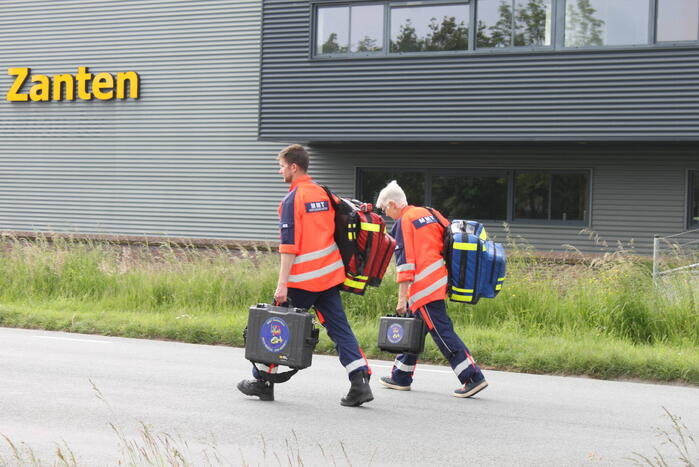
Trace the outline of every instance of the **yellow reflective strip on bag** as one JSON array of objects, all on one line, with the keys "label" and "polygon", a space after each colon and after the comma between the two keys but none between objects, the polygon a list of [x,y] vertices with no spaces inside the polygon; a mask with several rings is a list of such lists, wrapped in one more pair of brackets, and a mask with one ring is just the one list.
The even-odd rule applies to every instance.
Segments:
[{"label": "yellow reflective strip on bag", "polygon": [[362,230],[375,232],[379,232],[380,230],[380,225],[376,224],[361,222],[360,225],[360,229]]},{"label": "yellow reflective strip on bag", "polygon": [[485,228],[483,228],[481,233],[479,237],[480,237],[480,239],[484,241],[487,240],[487,234]]},{"label": "yellow reflective strip on bag", "polygon": [[470,296],[452,295],[450,298],[451,300],[456,301],[464,301],[464,302],[473,300],[472,299],[472,296]]},{"label": "yellow reflective strip on bag", "polygon": [[499,282],[500,282],[504,281],[505,277],[501,277],[496,280]]},{"label": "yellow reflective strip on bag", "polygon": [[342,283],[346,286],[358,289],[363,289],[366,287],[366,283],[364,282],[355,281],[350,279],[344,279],[346,280]]},{"label": "yellow reflective strip on bag", "polygon": [[502,286],[501,284],[499,285],[497,285],[495,289],[496,290],[501,290]]},{"label": "yellow reflective strip on bag", "polygon": [[453,247],[454,249],[463,250],[469,250],[473,251],[477,250],[477,244],[473,243],[459,242],[455,242],[453,243]]},{"label": "yellow reflective strip on bag", "polygon": [[472,293],[473,291],[473,289],[463,289],[452,286],[451,289],[453,291],[463,293]]}]

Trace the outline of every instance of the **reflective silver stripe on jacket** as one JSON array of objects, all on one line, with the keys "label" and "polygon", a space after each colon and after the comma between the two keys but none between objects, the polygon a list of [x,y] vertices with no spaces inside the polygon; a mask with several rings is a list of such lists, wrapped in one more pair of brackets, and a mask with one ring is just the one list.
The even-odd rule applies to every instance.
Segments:
[{"label": "reflective silver stripe on jacket", "polygon": [[399,272],[415,270],[416,267],[414,263],[405,263],[407,264],[398,265],[396,269],[398,273]]},{"label": "reflective silver stripe on jacket", "polygon": [[347,373],[350,373],[366,365],[366,361],[362,358],[354,361],[345,366]]},{"label": "reflective silver stripe on jacket", "polygon": [[317,259],[324,257],[337,250],[338,250],[337,244],[333,243],[332,245],[324,249],[301,255],[296,256],[293,264],[299,264]]},{"label": "reflective silver stripe on jacket", "polygon": [[394,365],[398,370],[409,373],[414,372],[414,371],[416,367],[415,365],[407,365],[403,363],[396,359],[394,362]]},{"label": "reflective silver stripe on jacket", "polygon": [[429,295],[441,287],[446,285],[448,280],[447,276],[445,276],[438,280],[428,287],[419,292],[412,296],[409,300],[409,305],[413,305],[417,301]]},{"label": "reflective silver stripe on jacket", "polygon": [[341,259],[329,265],[319,269],[304,273],[300,274],[291,275],[287,278],[289,282],[300,282],[317,278],[325,275],[336,270],[345,267]]},{"label": "reflective silver stripe on jacket", "polygon": [[439,260],[432,264],[428,266],[422,271],[415,276],[414,283],[426,277],[430,274],[438,269],[446,263],[444,261],[441,257]]},{"label": "reflective silver stripe on jacket", "polygon": [[454,371],[457,377],[470,366],[471,366],[471,362],[468,358],[455,367]]}]

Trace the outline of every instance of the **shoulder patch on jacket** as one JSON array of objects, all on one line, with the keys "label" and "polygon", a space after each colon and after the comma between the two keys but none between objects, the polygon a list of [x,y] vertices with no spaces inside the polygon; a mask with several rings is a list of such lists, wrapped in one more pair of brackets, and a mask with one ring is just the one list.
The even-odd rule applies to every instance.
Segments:
[{"label": "shoulder patch on jacket", "polygon": [[429,215],[417,219],[413,221],[413,224],[416,229],[423,227],[430,224],[437,223],[438,221],[435,216],[431,215]]},{"label": "shoulder patch on jacket", "polygon": [[329,201],[317,201],[315,202],[311,202],[305,203],[306,211],[308,213],[312,213],[325,211],[329,211]]}]

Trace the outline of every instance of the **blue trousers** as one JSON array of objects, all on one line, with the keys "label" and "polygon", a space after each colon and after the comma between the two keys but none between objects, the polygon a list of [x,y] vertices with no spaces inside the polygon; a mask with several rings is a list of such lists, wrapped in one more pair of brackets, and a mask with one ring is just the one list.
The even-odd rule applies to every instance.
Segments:
[{"label": "blue trousers", "polygon": [[[483,374],[464,343],[454,331],[453,324],[446,311],[446,304],[444,300],[436,300],[412,312],[424,321],[430,334],[440,351],[449,362],[461,384],[484,379]],[[398,354],[392,369],[391,378],[399,384],[407,386],[412,383],[418,356],[417,354]]]},{"label": "blue trousers", "polygon": [[[312,292],[296,288],[289,288],[287,295],[294,307],[309,309],[313,307],[317,314],[318,320],[326,329],[328,335],[334,343],[341,363],[345,368],[350,379],[356,371],[366,371],[370,376],[371,370],[346,317],[338,286],[320,292]],[[258,378],[257,368],[253,367],[253,377]],[[269,369],[257,364],[263,371]],[[276,367],[270,370],[276,372]]]}]

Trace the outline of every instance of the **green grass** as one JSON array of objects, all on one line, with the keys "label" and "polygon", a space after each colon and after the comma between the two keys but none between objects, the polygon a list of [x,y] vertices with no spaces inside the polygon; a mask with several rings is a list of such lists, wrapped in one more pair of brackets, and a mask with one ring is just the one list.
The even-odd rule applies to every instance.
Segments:
[{"label": "green grass", "polygon": [[[529,372],[586,375],[602,378],[631,378],[699,384],[699,313],[696,302],[697,284],[688,276],[679,276],[658,286],[653,283],[649,264],[622,249],[582,264],[568,265],[537,260],[529,251],[510,242],[508,272],[503,291],[495,300],[483,300],[476,306],[449,304],[450,314],[460,335],[483,366]],[[278,258],[268,250],[251,252],[245,250],[177,248],[167,244],[128,248],[109,244],[63,240],[52,243],[42,240],[31,242],[5,237],[0,242],[0,325],[135,337],[160,338],[189,342],[241,346],[248,306],[271,298],[276,282]],[[382,287],[370,289],[365,297],[343,294],[350,322],[368,356],[392,358],[376,349],[377,318],[395,308],[395,272],[390,270]],[[423,360],[444,362],[429,338]],[[316,351],[333,353],[333,345],[324,333]]]}]

